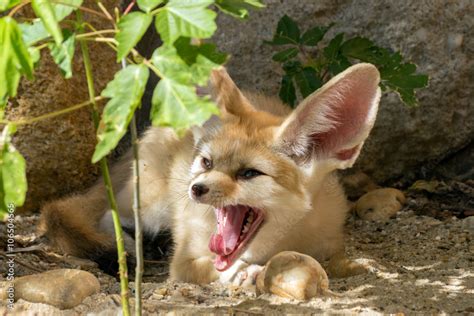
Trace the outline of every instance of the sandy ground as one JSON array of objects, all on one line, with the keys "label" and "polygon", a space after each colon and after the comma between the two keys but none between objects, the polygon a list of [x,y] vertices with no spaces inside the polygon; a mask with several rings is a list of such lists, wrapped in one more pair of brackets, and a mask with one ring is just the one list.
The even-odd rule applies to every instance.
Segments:
[{"label": "sandy ground", "polygon": [[[146,273],[143,298],[145,314],[163,314],[168,312],[234,314],[331,313],[425,313],[474,314],[474,252],[473,237],[474,217],[459,219],[453,216],[439,220],[429,216],[420,216],[407,207],[386,223],[367,222],[353,217],[348,220],[346,227],[347,252],[350,257],[371,267],[369,274],[340,279],[330,279],[330,289],[339,296],[316,298],[306,302],[293,301],[266,294],[257,298],[252,289],[246,290],[214,284],[200,286],[166,281],[166,264],[155,264]],[[115,278],[103,273],[92,262],[72,259],[67,262],[35,251],[17,254],[17,260],[27,265],[17,264],[17,276],[35,273],[34,269],[43,271],[61,267],[80,268],[91,271],[97,276],[101,284],[101,293],[89,297],[73,309],[61,311],[46,304],[31,303],[21,300],[15,303],[15,312],[21,314],[52,315],[76,315],[81,314],[116,315],[119,311],[119,285]],[[18,240],[26,243],[37,220],[37,216],[16,217]],[[8,311],[2,305],[0,315]],[[3,280],[6,270],[1,270]],[[0,265],[4,269],[4,260]]]}]

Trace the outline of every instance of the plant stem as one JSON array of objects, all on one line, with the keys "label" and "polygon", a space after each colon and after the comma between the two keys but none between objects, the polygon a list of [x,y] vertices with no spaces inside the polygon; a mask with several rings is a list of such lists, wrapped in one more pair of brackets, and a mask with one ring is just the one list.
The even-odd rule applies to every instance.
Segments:
[{"label": "plant stem", "polygon": [[89,41],[102,42],[106,42],[110,43],[117,44],[116,40],[114,38],[102,37],[77,37],[75,38],[79,41]]},{"label": "plant stem", "polygon": [[33,47],[39,50],[40,50],[44,48],[48,47],[49,43],[44,43],[40,45]]},{"label": "plant stem", "polygon": [[[117,248],[121,290],[121,298],[123,315],[128,316],[130,315],[128,296],[128,273],[127,268],[126,255],[123,238],[122,231],[118,209],[114,194],[107,162],[106,158],[102,158],[100,164],[108,199],[112,212]],[[80,41],[81,50],[83,55],[84,65],[86,74],[89,96],[92,102],[92,115],[95,127],[97,130],[99,123],[99,111],[95,99],[95,93],[92,69],[87,43],[84,41]],[[83,31],[82,20],[82,13],[78,11],[77,16],[78,22],[80,26],[80,31]]]},{"label": "plant stem", "polygon": [[112,23],[114,26],[115,28],[115,22],[113,18],[106,8],[105,7],[101,2],[102,1],[98,1],[97,4],[101,10],[108,18]]},{"label": "plant stem", "polygon": [[23,2],[15,7],[10,11],[8,15],[9,17],[13,17],[16,13],[18,11],[23,7],[28,4],[30,3],[30,1],[26,1],[24,2]]},{"label": "plant stem", "polygon": [[135,4],[135,0],[132,0],[128,6],[124,11],[123,15],[125,15],[129,13],[132,9]]},{"label": "plant stem", "polygon": [[88,105],[92,104],[103,99],[103,97],[99,96],[92,99],[72,106],[61,110],[44,114],[33,118],[14,121],[2,120],[0,120],[0,124],[7,124],[11,123],[17,125],[25,125],[30,124],[46,119],[55,117],[64,114],[77,110]]},{"label": "plant stem", "polygon": [[[136,257],[135,280],[135,316],[140,316],[142,309],[142,279],[144,267],[143,258],[143,246],[142,242],[143,238],[140,210],[141,206],[140,203],[140,189],[139,166],[139,144],[137,134],[136,119],[135,114],[131,120],[130,127],[131,139],[133,154],[133,182],[134,186],[133,203],[133,208],[135,227],[135,237]],[[125,59],[122,59],[122,67],[126,68],[126,63]]]},{"label": "plant stem", "polygon": [[116,33],[116,31],[111,29],[107,29],[109,30],[103,30],[91,32],[85,33],[80,34],[76,35],[76,39],[79,38],[84,38],[93,36],[98,35],[105,34]]},{"label": "plant stem", "polygon": [[[143,64],[144,64],[150,69],[159,77],[162,79],[164,79],[165,78],[163,74],[148,60],[144,58],[143,60]],[[133,53],[133,48],[132,51]]]},{"label": "plant stem", "polygon": [[[117,51],[116,42],[116,41],[109,38],[105,38],[102,34],[98,34],[99,37],[97,38],[103,38],[107,40],[102,42],[104,42],[111,48],[115,51]],[[98,30],[93,27],[90,23],[85,22],[84,25],[90,29],[94,32],[98,32]],[[127,62],[133,64],[134,64],[134,61],[127,57]]]},{"label": "plant stem", "polygon": [[151,15],[155,15],[157,14],[164,9],[164,7],[160,7],[150,12]]}]

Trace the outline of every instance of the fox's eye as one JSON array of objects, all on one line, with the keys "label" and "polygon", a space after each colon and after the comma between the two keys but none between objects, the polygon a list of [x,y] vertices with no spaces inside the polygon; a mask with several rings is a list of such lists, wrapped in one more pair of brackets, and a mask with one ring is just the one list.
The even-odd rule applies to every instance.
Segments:
[{"label": "fox's eye", "polygon": [[201,165],[204,169],[208,170],[212,168],[212,161],[210,159],[203,157],[202,157],[201,161]]},{"label": "fox's eye", "polygon": [[248,169],[242,169],[237,172],[237,178],[238,178],[246,180],[251,179],[258,176],[263,175],[264,175],[264,173],[260,171],[255,169],[251,169],[247,168]]}]

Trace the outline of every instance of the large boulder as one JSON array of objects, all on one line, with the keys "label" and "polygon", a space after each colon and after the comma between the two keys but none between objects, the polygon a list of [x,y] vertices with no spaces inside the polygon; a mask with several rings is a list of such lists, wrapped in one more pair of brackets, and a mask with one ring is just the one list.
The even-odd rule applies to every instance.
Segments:
[{"label": "large boulder", "polygon": [[253,90],[257,89],[274,96],[278,93],[281,71],[279,66],[271,61],[273,48],[263,44],[262,40],[271,38],[279,20],[285,13],[296,20],[303,29],[317,25],[327,25],[332,22],[336,23],[327,37],[343,31],[348,37],[360,35],[374,40],[378,45],[400,51],[405,57],[418,65],[420,72],[427,73],[431,78],[429,87],[419,92],[420,107],[415,108],[405,107],[394,93],[384,94],[375,126],[356,165],[378,181],[382,181],[406,176],[423,165],[427,169],[435,168],[437,162],[463,148],[474,138],[474,38],[471,34],[474,24],[474,2],[469,0],[452,2],[436,1],[389,1],[310,0],[290,1],[266,0],[267,9],[251,12],[250,19],[244,23],[226,16],[220,16],[218,33],[215,37],[220,48],[232,54],[228,67],[232,76],[241,87]]}]

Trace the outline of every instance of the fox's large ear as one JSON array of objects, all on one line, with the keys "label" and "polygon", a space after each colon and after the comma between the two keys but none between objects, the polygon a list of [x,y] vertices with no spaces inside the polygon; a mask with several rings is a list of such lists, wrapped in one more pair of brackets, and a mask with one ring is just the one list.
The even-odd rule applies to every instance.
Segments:
[{"label": "fox's large ear", "polygon": [[332,79],[320,89],[307,97],[285,121],[279,129],[276,136],[277,144],[281,151],[290,156],[298,162],[308,161],[309,159],[328,160],[335,162],[335,167],[341,169],[352,166],[359,154],[363,144],[374,124],[381,94],[379,86],[380,76],[376,67],[370,64],[359,64],[349,68]]},{"label": "fox's large ear", "polygon": [[192,132],[195,145],[207,134],[210,134],[217,133],[222,125],[222,123],[219,117],[215,115],[213,115],[201,126],[194,126],[190,128]]},{"label": "fox's large ear", "polygon": [[251,112],[256,111],[246,97],[242,93],[230,77],[224,67],[220,67],[212,71],[210,80],[211,86],[211,93],[214,100],[215,100],[223,114],[227,113],[238,116],[244,116]]}]

